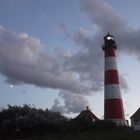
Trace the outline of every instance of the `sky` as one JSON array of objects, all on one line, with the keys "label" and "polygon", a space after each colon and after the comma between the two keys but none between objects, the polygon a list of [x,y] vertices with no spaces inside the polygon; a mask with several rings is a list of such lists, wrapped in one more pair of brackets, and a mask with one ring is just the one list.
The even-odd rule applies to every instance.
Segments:
[{"label": "sky", "polygon": [[102,51],[103,37],[109,32],[114,35],[118,47],[116,51],[117,55],[117,62],[120,78],[120,84],[126,118],[128,119],[140,106],[139,98],[140,99],[139,73],[140,67],[140,23],[139,18],[140,8],[139,10],[140,0],[66,0],[0,0],[0,109],[5,108],[8,104],[13,105],[18,105],[29,104],[38,108],[46,109],[47,108],[54,111],[59,111],[64,115],[73,117],[89,106],[92,112],[99,118],[103,118],[104,110],[104,52]]}]

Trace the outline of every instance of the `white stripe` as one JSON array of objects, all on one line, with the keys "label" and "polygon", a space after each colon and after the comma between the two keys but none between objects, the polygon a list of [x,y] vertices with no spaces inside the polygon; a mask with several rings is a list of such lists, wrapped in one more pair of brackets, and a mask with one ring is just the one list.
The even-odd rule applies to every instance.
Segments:
[{"label": "white stripe", "polygon": [[117,70],[116,58],[114,57],[106,57],[105,60],[105,70]]},{"label": "white stripe", "polygon": [[105,99],[117,99],[115,98],[120,99],[123,98],[121,96],[119,84],[108,84],[110,85],[105,85]]}]

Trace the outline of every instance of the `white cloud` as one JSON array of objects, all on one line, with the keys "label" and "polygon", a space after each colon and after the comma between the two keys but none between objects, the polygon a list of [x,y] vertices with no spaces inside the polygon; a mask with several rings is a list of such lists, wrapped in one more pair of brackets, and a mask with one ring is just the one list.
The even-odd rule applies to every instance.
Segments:
[{"label": "white cloud", "polygon": [[65,90],[61,91],[60,91],[59,95],[64,101],[64,105],[61,105],[58,99],[56,99],[54,100],[54,104],[51,109],[53,111],[60,111],[62,113],[78,113],[85,109],[87,105],[88,106],[89,106],[89,102],[86,98],[85,96],[77,95],[71,93],[67,91],[63,91]]}]

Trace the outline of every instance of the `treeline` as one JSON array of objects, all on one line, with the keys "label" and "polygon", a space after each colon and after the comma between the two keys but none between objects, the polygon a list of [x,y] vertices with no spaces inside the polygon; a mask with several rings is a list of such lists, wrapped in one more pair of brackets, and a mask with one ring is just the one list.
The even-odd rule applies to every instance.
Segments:
[{"label": "treeline", "polygon": [[0,135],[1,137],[10,136],[21,136],[37,134],[46,134],[48,135],[66,133],[78,133],[88,131],[101,131],[109,130],[115,127],[115,124],[110,122],[103,121],[99,121],[94,124],[91,123],[81,118],[69,119],[68,119],[62,115],[58,112],[53,112],[47,109],[46,110],[38,109],[35,108],[28,105],[20,106],[11,106],[9,105],[7,109],[3,109],[0,113]]},{"label": "treeline", "polygon": [[49,133],[53,133],[53,131],[59,131],[56,129],[58,129],[57,127],[63,123],[67,123],[67,119],[58,112],[54,112],[50,111],[47,109],[46,110],[38,109],[35,108],[25,104],[23,107],[19,106],[10,106],[9,104],[7,109],[3,109],[0,113],[0,135],[5,135],[24,134],[32,134]]}]

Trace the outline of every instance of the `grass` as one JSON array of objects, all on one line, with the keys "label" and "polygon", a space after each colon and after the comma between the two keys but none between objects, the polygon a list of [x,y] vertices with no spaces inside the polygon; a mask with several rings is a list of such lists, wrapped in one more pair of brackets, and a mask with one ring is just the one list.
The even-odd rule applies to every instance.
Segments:
[{"label": "grass", "polygon": [[[8,140],[140,140],[140,131],[132,131],[128,130],[130,131],[118,131],[102,132],[96,132],[98,133],[92,132],[87,132],[75,134],[69,134],[49,135],[51,136],[47,135],[33,136],[31,136],[27,138],[19,138],[7,139]],[[5,140],[5,139],[1,139],[1,140]]]}]

